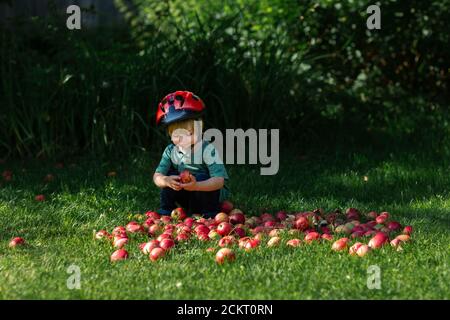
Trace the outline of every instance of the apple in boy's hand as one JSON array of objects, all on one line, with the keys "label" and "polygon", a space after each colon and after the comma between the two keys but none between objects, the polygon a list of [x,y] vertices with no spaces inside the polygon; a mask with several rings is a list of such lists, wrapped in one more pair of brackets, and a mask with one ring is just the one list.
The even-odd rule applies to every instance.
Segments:
[{"label": "apple in boy's hand", "polygon": [[183,184],[191,182],[190,172],[187,170],[183,170],[180,174],[179,176],[181,181],[182,184],[183,182]]}]

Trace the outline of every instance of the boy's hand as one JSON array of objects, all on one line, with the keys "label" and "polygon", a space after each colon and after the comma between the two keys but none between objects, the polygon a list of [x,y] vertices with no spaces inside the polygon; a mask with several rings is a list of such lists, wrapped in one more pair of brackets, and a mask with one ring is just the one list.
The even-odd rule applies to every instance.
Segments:
[{"label": "boy's hand", "polygon": [[183,189],[189,191],[195,191],[196,189],[196,181],[197,183],[195,176],[194,177],[191,173],[190,175],[190,182],[188,183],[181,183],[180,186]]},{"label": "boy's hand", "polygon": [[172,175],[170,176],[166,176],[165,179],[166,187],[172,188],[173,190],[178,191],[182,189],[180,181],[179,183],[180,177],[176,175]]}]

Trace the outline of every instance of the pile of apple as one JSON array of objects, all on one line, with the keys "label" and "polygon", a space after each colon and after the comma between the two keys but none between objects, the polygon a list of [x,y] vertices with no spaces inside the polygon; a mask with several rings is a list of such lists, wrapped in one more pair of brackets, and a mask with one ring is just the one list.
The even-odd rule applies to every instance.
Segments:
[{"label": "pile of apple", "polygon": [[[332,251],[348,251],[350,255],[362,257],[374,250],[388,244],[400,250],[403,244],[409,241],[412,230],[411,226],[402,226],[399,222],[392,220],[388,212],[377,213],[373,211],[363,214],[357,208],[348,208],[345,213],[338,209],[332,212],[326,213],[321,208],[306,212],[288,213],[284,211],[279,211],[274,215],[267,213],[257,216],[246,217],[241,210],[234,208],[230,201],[224,201],[221,205],[221,211],[214,218],[206,219],[197,214],[189,218],[181,207],[174,209],[170,216],[161,216],[152,210],[143,215],[138,215],[138,219],[144,222],[131,221],[125,226],[118,226],[113,229],[111,234],[105,230],[101,230],[95,233],[95,239],[109,241],[115,250],[110,257],[111,261],[117,261],[127,259],[129,255],[126,249],[130,244],[131,235],[138,234],[149,240],[138,245],[141,253],[147,255],[151,261],[156,261],[162,258],[179,243],[186,242],[196,239],[203,242],[210,242],[221,248],[216,254],[216,262],[221,264],[227,261],[234,261],[236,256],[232,248],[236,247],[246,251],[251,251],[261,246],[272,247],[284,245],[291,247],[297,247],[314,243],[332,243],[331,247]],[[206,251],[215,252],[216,248],[210,247]]]}]

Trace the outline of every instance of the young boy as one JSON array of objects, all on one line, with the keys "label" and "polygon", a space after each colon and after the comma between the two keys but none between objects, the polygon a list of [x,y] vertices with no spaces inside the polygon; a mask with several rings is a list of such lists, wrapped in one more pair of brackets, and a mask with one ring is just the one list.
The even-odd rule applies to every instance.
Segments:
[{"label": "young boy", "polygon": [[[159,214],[170,215],[174,208],[181,206],[190,214],[200,213],[205,217],[214,217],[219,211],[220,203],[227,198],[229,193],[227,185],[228,177],[225,167],[218,157],[216,150],[213,145],[202,139],[203,122],[201,117],[205,108],[203,101],[192,93],[187,91],[177,91],[166,96],[159,104],[156,116],[156,124],[165,126],[172,141],[164,150],[161,161],[155,171],[153,178],[155,185],[161,188]],[[185,170],[189,171],[190,182],[183,183],[179,174]]]}]

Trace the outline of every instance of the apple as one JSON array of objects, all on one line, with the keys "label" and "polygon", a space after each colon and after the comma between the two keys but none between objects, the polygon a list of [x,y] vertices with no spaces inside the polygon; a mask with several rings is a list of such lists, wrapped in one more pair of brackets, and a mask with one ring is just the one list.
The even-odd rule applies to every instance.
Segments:
[{"label": "apple", "polygon": [[229,221],[229,217],[228,214],[224,213],[225,212],[221,212],[217,214],[214,219],[217,223],[227,222]]},{"label": "apple", "polygon": [[125,227],[121,226],[118,226],[113,229],[112,234],[114,236],[126,235],[126,231]]},{"label": "apple", "polygon": [[35,200],[39,202],[45,201],[46,197],[45,199],[45,195],[41,194],[35,196]]},{"label": "apple", "polygon": [[187,170],[183,170],[179,175],[181,183],[185,184],[191,182],[191,175],[189,171]]},{"label": "apple", "polygon": [[206,226],[202,224],[199,224],[201,225],[196,226],[194,230],[197,235],[201,233],[203,233],[208,234],[210,231],[210,229]]},{"label": "apple", "polygon": [[189,240],[190,236],[190,234],[185,232],[182,232],[178,234],[175,240],[175,241],[180,242],[184,242]]},{"label": "apple", "polygon": [[216,254],[216,262],[221,265],[222,264],[226,262],[230,262],[234,261],[236,257],[235,256],[234,252],[231,249],[227,248],[221,248]]},{"label": "apple", "polygon": [[128,243],[128,238],[126,237],[115,237],[113,241],[113,246],[118,249],[121,249],[124,245]]},{"label": "apple", "polygon": [[299,239],[292,239],[288,241],[287,241],[286,245],[288,246],[295,247],[299,246],[301,244],[301,240]]},{"label": "apple", "polygon": [[373,211],[371,211],[366,214],[367,219],[371,220],[375,220],[378,215],[377,212]]},{"label": "apple", "polygon": [[264,222],[264,225],[262,225],[266,228],[272,228],[276,226],[277,225],[276,221],[271,220],[269,221]]},{"label": "apple", "polygon": [[244,229],[240,227],[236,227],[233,231],[233,233],[237,235],[240,238],[245,237],[246,233]]},{"label": "apple", "polygon": [[250,250],[254,249],[259,246],[260,242],[261,241],[255,238],[251,239],[251,238],[245,243],[244,248],[247,251],[252,251]]},{"label": "apple", "polygon": [[263,213],[260,217],[260,219],[263,221],[261,222],[274,221],[275,219],[271,214],[267,213]]},{"label": "apple", "polygon": [[267,244],[268,247],[272,247],[277,246],[280,244],[281,240],[281,238],[277,236],[275,236],[271,238],[270,239]]},{"label": "apple", "polygon": [[171,221],[171,216],[170,216],[165,215],[161,217],[160,220],[163,224],[169,224]]},{"label": "apple", "polygon": [[357,249],[356,253],[359,257],[363,257],[364,256],[369,252],[371,251],[371,248],[367,245],[364,244],[362,245]]},{"label": "apple", "polygon": [[159,241],[155,240],[152,240],[148,242],[143,244],[141,251],[145,254],[149,254],[151,252],[153,248],[155,248],[159,247]]},{"label": "apple", "polygon": [[306,230],[309,226],[309,224],[308,220],[304,217],[302,216],[297,219],[294,224],[295,228],[301,231],[302,231]]},{"label": "apple", "polygon": [[249,237],[244,237],[242,238],[241,238],[238,240],[238,244],[239,248],[244,249],[247,242],[250,241],[251,238]]},{"label": "apple", "polygon": [[134,221],[132,221],[126,225],[126,231],[128,231],[130,233],[140,233],[144,232],[144,229],[141,225]]},{"label": "apple", "polygon": [[236,239],[232,236],[225,236],[219,240],[218,245],[221,247],[225,247],[233,245],[236,241]]},{"label": "apple", "polygon": [[119,250],[114,251],[109,259],[113,262],[127,259],[128,257],[128,252],[126,250],[122,249],[117,249]]},{"label": "apple", "polygon": [[323,234],[322,234],[321,238],[328,241],[332,241],[333,240],[333,236],[331,234],[325,233]]},{"label": "apple", "polygon": [[278,221],[283,221],[287,219],[287,213],[284,211],[280,211],[276,213],[276,217]]},{"label": "apple", "polygon": [[13,248],[17,246],[25,245],[25,240],[23,238],[19,237],[16,237],[12,239],[9,243],[9,247]]},{"label": "apple", "polygon": [[206,251],[211,253],[215,252],[215,248],[211,247],[210,247],[206,249]]},{"label": "apple", "polygon": [[351,238],[353,238],[353,239],[362,237],[365,233],[365,232],[361,230],[359,231],[355,231],[351,234]]},{"label": "apple", "polygon": [[346,250],[348,246],[348,238],[340,238],[334,242],[332,246],[332,250],[337,251],[339,251]]},{"label": "apple", "polygon": [[156,223],[156,221],[152,218],[147,218],[145,222],[143,223],[143,227],[147,229],[150,229],[148,228]]},{"label": "apple", "polygon": [[395,238],[398,239],[403,242],[406,242],[410,241],[410,236],[405,234],[401,234],[403,235],[399,235]]},{"label": "apple", "polygon": [[265,230],[266,229],[262,226],[258,226],[253,229],[249,231],[253,234],[251,235],[255,235],[259,233],[263,233]]},{"label": "apple", "polygon": [[228,200],[226,200],[222,202],[220,206],[220,210],[225,213],[229,213],[232,209],[233,211],[233,203],[230,201]]},{"label": "apple", "polygon": [[310,232],[305,236],[304,241],[307,243],[313,243],[311,242],[316,241],[320,240],[320,236],[321,237],[319,233],[315,232]]},{"label": "apple", "polygon": [[347,220],[359,220],[360,216],[360,213],[358,209],[354,208],[349,208],[346,210],[346,214]]},{"label": "apple", "polygon": [[171,248],[175,246],[175,244],[174,240],[167,238],[161,240],[159,246],[163,249],[167,251],[171,249]]},{"label": "apple", "polygon": [[187,217],[184,221],[185,226],[189,227],[187,228],[192,228],[192,227],[194,223],[194,219],[190,217]]},{"label": "apple", "polygon": [[201,241],[209,241],[210,239],[207,233],[199,233],[198,235],[197,233],[197,238]]},{"label": "apple", "polygon": [[215,239],[219,239],[221,236],[216,232],[218,231],[212,230],[208,233],[208,237],[213,240]]},{"label": "apple", "polygon": [[379,248],[381,247],[389,241],[389,239],[387,235],[385,233],[381,232],[377,232],[375,236],[369,241],[368,245],[373,249]]},{"label": "apple", "polygon": [[158,224],[154,224],[149,227],[148,232],[150,236],[155,236],[161,233],[162,229]]},{"label": "apple", "polygon": [[155,220],[159,220],[161,218],[159,214],[157,212],[151,211],[146,212],[145,214],[147,218],[151,218]]},{"label": "apple", "polygon": [[360,242],[356,242],[356,243],[352,245],[349,249],[349,254],[351,255],[355,255],[357,254],[357,250],[364,244]]},{"label": "apple", "polygon": [[229,215],[229,222],[234,225],[239,224],[244,224],[245,222],[245,217],[243,213],[238,209],[235,209],[231,211]]},{"label": "apple", "polygon": [[180,221],[184,220],[187,216],[187,215],[184,209],[180,207],[173,209],[171,213],[171,218],[175,221]]},{"label": "apple", "polygon": [[159,247],[157,247],[152,249],[149,255],[149,259],[154,262],[161,258],[163,258],[165,255],[165,250]]},{"label": "apple", "polygon": [[258,233],[253,237],[256,239],[260,241],[262,241],[267,237],[266,233],[262,232]]},{"label": "apple", "polygon": [[110,237],[109,233],[105,230],[101,230],[97,232],[96,231],[95,238],[96,239],[101,239],[108,238]]},{"label": "apple", "polygon": [[403,234],[410,235],[413,231],[413,230],[412,226],[405,226],[403,230]]},{"label": "apple", "polygon": [[391,242],[390,240],[390,245],[393,247],[398,247],[402,241],[400,239],[397,238],[393,239]]},{"label": "apple", "polygon": [[280,235],[282,230],[280,229],[273,229],[269,232],[268,236],[271,237],[275,237]]},{"label": "apple", "polygon": [[222,236],[225,236],[229,234],[232,230],[232,228],[233,228],[231,224],[227,222],[223,222],[219,224],[217,228],[217,233]]},{"label": "apple", "polygon": [[401,224],[399,222],[395,221],[391,221],[390,223],[389,221],[387,228],[392,231],[396,231],[400,229],[401,228]]},{"label": "apple", "polygon": [[157,237],[157,240],[161,242],[164,239],[172,239],[172,235],[167,233],[163,233]]}]

